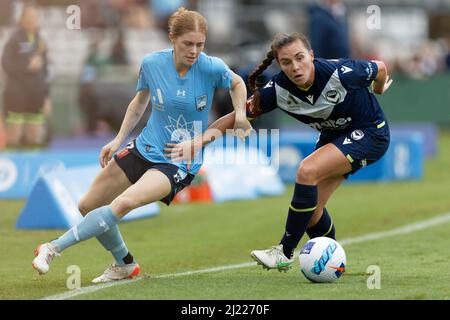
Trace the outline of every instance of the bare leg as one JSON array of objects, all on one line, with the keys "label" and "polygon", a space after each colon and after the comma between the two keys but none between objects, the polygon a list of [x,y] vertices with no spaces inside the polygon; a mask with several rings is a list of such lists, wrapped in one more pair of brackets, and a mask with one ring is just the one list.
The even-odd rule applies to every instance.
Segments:
[{"label": "bare leg", "polygon": [[158,170],[149,170],[133,185],[126,190],[111,202],[111,209],[118,217],[122,217],[132,210],[136,208],[162,199],[170,193],[171,189],[171,183],[167,176]]},{"label": "bare leg", "polygon": [[114,199],[131,186],[131,182],[130,182],[121,168],[119,167],[114,158],[113,158],[106,167],[101,170],[90,187],[88,191],[79,202],[79,207],[80,213],[84,216],[91,211],[99,207],[110,204]]},{"label": "bare leg", "polygon": [[322,215],[323,210],[325,207],[329,199],[333,193],[340,185],[345,178],[342,176],[338,176],[333,178],[329,178],[320,182],[317,187],[318,187],[318,197],[317,206],[310,221],[308,227],[314,226],[320,219]]},{"label": "bare leg", "polygon": [[[351,166],[349,161],[335,145],[331,144],[327,144],[317,150],[302,161],[298,170],[294,194],[288,211],[285,232],[280,242],[283,246],[283,251],[286,257],[292,257],[295,248],[308,228],[315,213],[317,213],[316,219],[313,222],[315,225],[322,215],[322,211],[325,204],[328,199],[341,182],[341,180],[333,180],[351,171]],[[322,188],[322,194],[318,193],[320,185]],[[328,181],[330,178],[333,183]]]}]

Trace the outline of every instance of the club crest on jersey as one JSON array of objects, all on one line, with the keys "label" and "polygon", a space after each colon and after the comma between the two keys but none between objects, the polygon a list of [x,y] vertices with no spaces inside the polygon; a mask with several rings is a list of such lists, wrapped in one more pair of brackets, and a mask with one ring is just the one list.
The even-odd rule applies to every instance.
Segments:
[{"label": "club crest on jersey", "polygon": [[196,97],[196,107],[198,111],[202,111],[207,105],[207,95],[204,95]]},{"label": "club crest on jersey", "polygon": [[360,130],[356,130],[351,133],[351,138],[356,141],[357,141],[363,138],[364,136],[364,132]]},{"label": "club crest on jersey", "polygon": [[331,102],[332,103],[337,103],[340,99],[340,93],[336,90],[331,90],[326,93],[326,97],[327,101]]}]

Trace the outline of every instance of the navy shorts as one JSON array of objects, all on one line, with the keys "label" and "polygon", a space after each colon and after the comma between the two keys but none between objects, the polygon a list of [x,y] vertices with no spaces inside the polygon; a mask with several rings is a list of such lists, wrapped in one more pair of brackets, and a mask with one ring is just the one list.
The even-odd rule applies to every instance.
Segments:
[{"label": "navy shorts", "polygon": [[377,161],[384,155],[388,148],[390,143],[390,133],[388,125],[386,121],[381,122],[381,123],[369,126],[339,134],[329,134],[321,133],[316,145],[315,150],[329,143],[334,144],[347,158],[351,164],[353,170],[344,176],[347,178],[349,174],[353,174],[368,165]]},{"label": "navy shorts", "polygon": [[116,162],[126,175],[129,181],[133,184],[139,180],[145,172],[151,169],[158,170],[168,177],[172,187],[169,195],[159,201],[169,205],[177,193],[186,187],[190,185],[195,176],[195,175],[188,173],[186,175],[175,165],[168,163],[153,163],[144,158],[138,151],[135,145],[135,141],[132,141],[122,150],[114,155],[114,158]]}]

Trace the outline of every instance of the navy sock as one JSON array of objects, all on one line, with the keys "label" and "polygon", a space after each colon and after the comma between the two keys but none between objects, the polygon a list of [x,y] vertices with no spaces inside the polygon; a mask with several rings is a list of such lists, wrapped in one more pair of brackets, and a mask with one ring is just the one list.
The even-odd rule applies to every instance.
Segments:
[{"label": "navy sock", "polygon": [[283,246],[283,250],[286,257],[291,258],[293,255],[295,249],[300,241],[306,230],[317,204],[317,186],[305,185],[296,183],[292,200],[289,209],[285,230],[285,234],[280,242]]},{"label": "navy sock", "polygon": [[126,256],[122,259],[125,264],[130,264],[134,262],[134,258],[129,251]]},{"label": "navy sock", "polygon": [[311,239],[317,237],[327,237],[331,238],[335,240],[335,229],[334,224],[326,208],[324,208],[323,211],[322,216],[317,223],[313,226],[307,229],[306,231],[308,235]]}]

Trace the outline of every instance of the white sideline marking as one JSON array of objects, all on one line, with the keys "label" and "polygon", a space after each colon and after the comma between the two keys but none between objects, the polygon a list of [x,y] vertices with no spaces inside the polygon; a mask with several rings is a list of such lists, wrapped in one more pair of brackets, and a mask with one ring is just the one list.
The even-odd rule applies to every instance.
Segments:
[{"label": "white sideline marking", "polygon": [[[442,223],[446,223],[450,221],[450,212],[436,217],[387,231],[371,233],[358,237],[356,237],[342,240],[338,242],[343,246],[358,243],[390,237],[397,235],[402,235],[429,228]],[[127,280],[90,286],[42,298],[42,300],[63,300],[90,293],[114,286],[118,286],[136,282],[144,279],[144,277],[138,277],[132,280]],[[253,266],[255,266],[257,262],[249,262],[244,263],[217,267],[170,274],[166,274],[150,277],[150,279],[155,278],[155,279],[172,277],[187,276],[197,274],[216,272]]]}]

